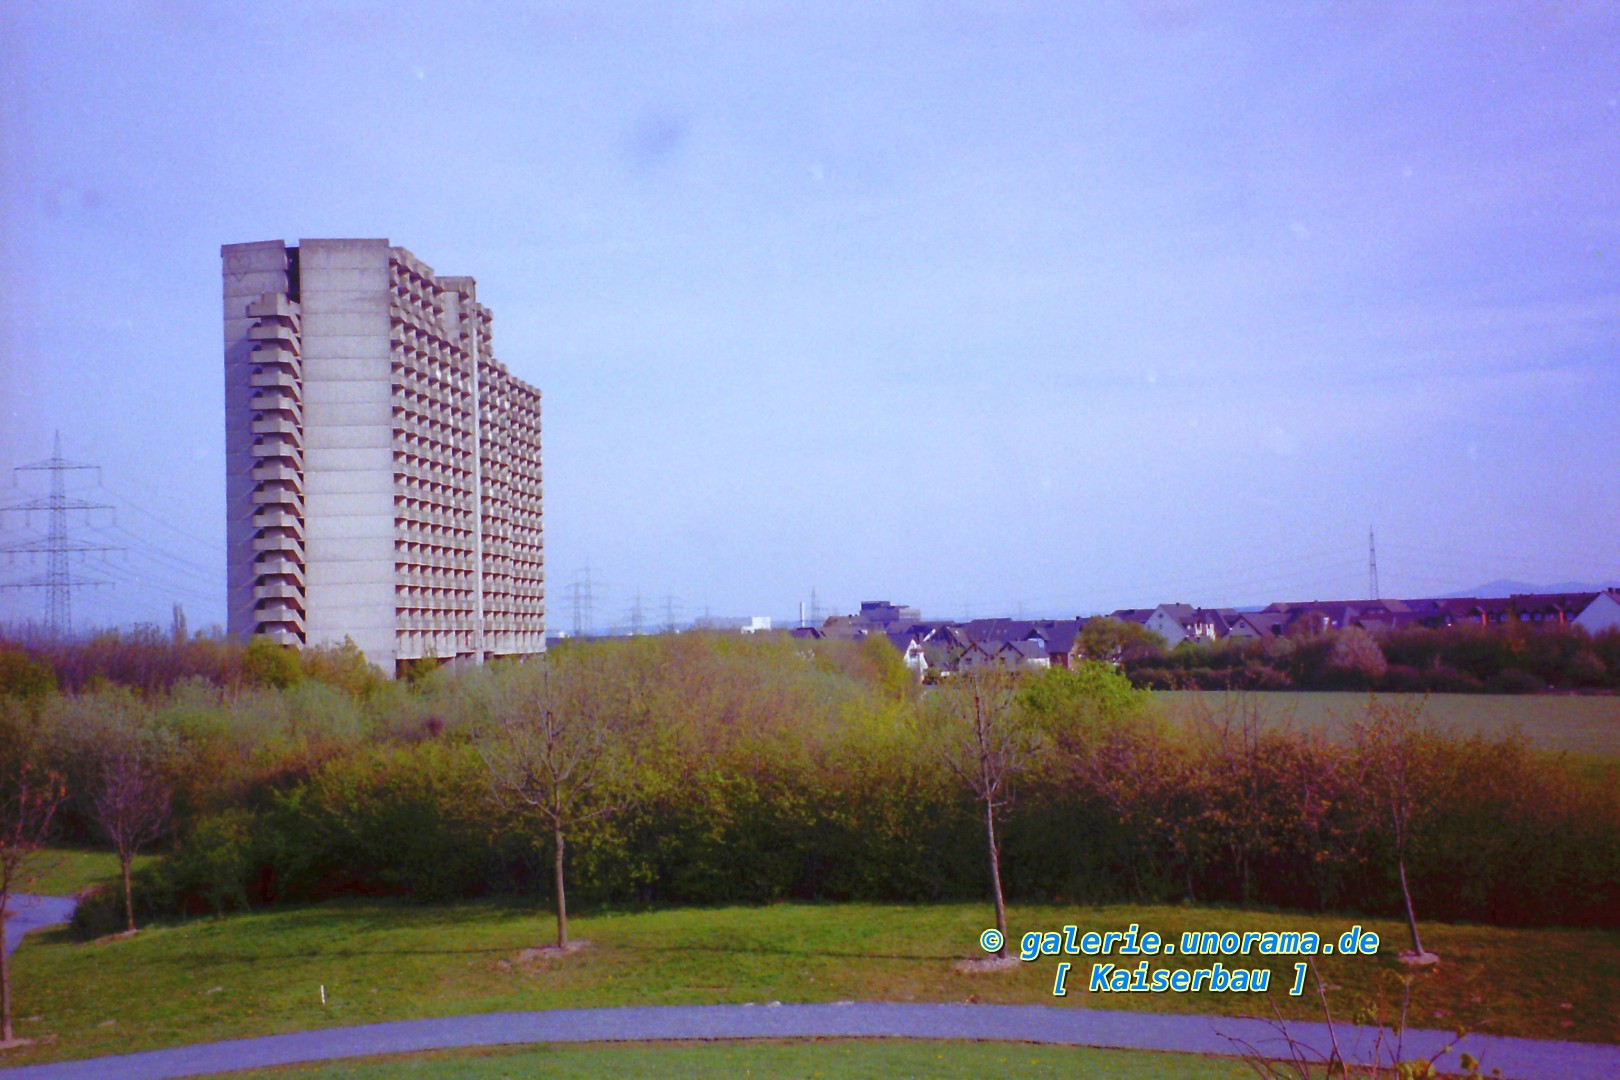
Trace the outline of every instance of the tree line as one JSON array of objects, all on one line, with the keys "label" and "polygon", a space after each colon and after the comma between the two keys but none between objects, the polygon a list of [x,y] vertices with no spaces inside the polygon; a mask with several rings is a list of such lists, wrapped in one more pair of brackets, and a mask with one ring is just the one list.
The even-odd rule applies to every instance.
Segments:
[{"label": "tree line", "polygon": [[190,675],[163,689],[102,679],[70,692],[37,684],[0,707],[0,787],[24,774],[62,785],[54,836],[120,848],[108,809],[123,790],[128,851],[154,842],[167,857],[80,906],[84,933],[108,933],[142,920],[365,894],[437,901],[505,894],[592,905],[685,904],[818,900],[1004,899],[1082,903],[1192,901],[1397,915],[1417,917],[1523,925],[1620,924],[1620,805],[1613,788],[1519,742],[1448,736],[1403,707],[1375,701],[1339,740],[1265,726],[1251,703],[1230,695],[1185,723],[1164,720],[1149,694],[1105,663],[921,689],[885,640],[804,642],[693,634],[571,646],[540,660],[424,673],[412,683],[380,679],[352,650],[234,656],[231,680]]},{"label": "tree line", "polygon": [[1487,626],[1470,624],[1441,628],[1412,627],[1373,634],[1359,627],[1267,639],[1229,638],[1214,642],[1184,642],[1171,649],[1156,635],[1136,625],[1105,619],[1089,622],[1081,644],[1098,643],[1086,654],[1117,661],[1137,686],[1154,689],[1328,690],[1373,690],[1387,692],[1524,694],[1548,691],[1600,691],[1620,689],[1620,630],[1590,634],[1582,627],[1514,623]]}]

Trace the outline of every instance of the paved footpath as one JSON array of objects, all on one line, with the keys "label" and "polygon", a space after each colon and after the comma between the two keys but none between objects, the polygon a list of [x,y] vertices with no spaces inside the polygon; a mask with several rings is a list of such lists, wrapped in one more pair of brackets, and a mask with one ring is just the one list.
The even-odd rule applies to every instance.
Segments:
[{"label": "paved footpath", "polygon": [[[1254,1019],[1105,1011],[1073,1007],[862,1003],[797,1005],[660,1006],[486,1014],[325,1029],[109,1057],[0,1070],[2,1080],[75,1080],[115,1076],[129,1080],[149,1080],[384,1054],[509,1044],[633,1040],[687,1040],[729,1038],[880,1037],[976,1039],[1230,1055],[1236,1038],[1264,1053],[1285,1058],[1288,1048],[1271,1023]],[[1620,1046],[1545,1041],[1474,1035],[1460,1046],[1482,1060],[1485,1071],[1523,1080],[1613,1080],[1620,1075]],[[1336,1028],[1339,1047],[1347,1059],[1361,1061],[1371,1053],[1375,1031],[1347,1026]],[[1403,1057],[1432,1056],[1452,1038],[1446,1031],[1407,1031]],[[1292,1037],[1320,1052],[1330,1044],[1324,1024],[1290,1024]],[[1454,1052],[1438,1062],[1442,1072],[1461,1072]]]},{"label": "paved footpath", "polygon": [[16,894],[10,897],[4,929],[4,949],[7,955],[15,951],[24,935],[34,930],[67,922],[71,919],[75,906],[73,898]]}]

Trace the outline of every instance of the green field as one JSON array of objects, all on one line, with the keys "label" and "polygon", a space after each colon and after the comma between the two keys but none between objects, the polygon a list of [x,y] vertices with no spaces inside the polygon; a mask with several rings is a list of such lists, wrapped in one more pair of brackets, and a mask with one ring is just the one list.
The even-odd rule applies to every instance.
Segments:
[{"label": "green field", "polygon": [[408,1055],[230,1074],[243,1080],[335,1080],[340,1077],[380,1078],[405,1077],[417,1080],[469,1077],[479,1080],[543,1076],[551,1080],[608,1076],[655,1077],[665,1080],[724,1077],[957,1078],[1005,1077],[1010,1078],[1106,1076],[1120,1080],[1233,1080],[1254,1075],[1252,1069],[1236,1060],[1150,1052],[957,1041],[863,1040],[762,1040],[689,1043],[550,1044],[532,1047]]},{"label": "green field", "polygon": [[[101,884],[117,885],[120,865],[112,852],[72,848],[56,848],[38,854],[31,862],[29,875],[16,888],[16,892],[55,896],[70,896],[84,889]],[[152,862],[153,856],[141,855],[135,859],[134,868],[138,870]]]},{"label": "green field", "polygon": [[[1533,748],[1581,755],[1620,756],[1620,696],[1416,694],[1382,694],[1380,700],[1422,703],[1422,716],[1465,737],[1476,734],[1493,740],[1519,730]],[[1216,716],[1252,706],[1267,723],[1333,735],[1342,731],[1347,720],[1360,714],[1369,699],[1366,693],[1300,692],[1239,693],[1222,691],[1159,691],[1153,696],[1166,716],[1182,724],[1205,714]]]},{"label": "green field", "polygon": [[[352,902],[265,911],[147,929],[134,938],[82,944],[61,929],[32,936],[13,958],[20,1034],[41,1044],[8,1054],[6,1064],[133,1051],[213,1040],[406,1018],[531,1009],[670,1004],[867,1000],[1052,1004],[1053,958],[994,975],[960,973],[953,961],[978,954],[977,940],[989,917],[988,905],[793,905],[586,915],[572,925],[594,947],[567,958],[522,960],[521,950],[552,938],[552,919],[517,906],[482,903],[438,907]],[[1416,984],[1412,1024],[1441,1027],[1463,1024],[1489,1033],[1620,1042],[1620,932],[1513,929],[1429,924],[1424,938],[1445,960]],[[1384,948],[1377,957],[1325,957],[1321,963],[1342,1017],[1373,996],[1392,996],[1401,925],[1389,921],[1177,907],[1014,907],[1009,915],[1013,934],[1066,925],[1123,930],[1131,921],[1170,936],[1185,930],[1312,930],[1336,937],[1356,920],[1383,935]],[[1266,1016],[1275,1002],[1290,1019],[1314,1016],[1308,999],[1286,996],[1293,957],[1249,957],[1246,966],[1270,962],[1274,989],[1268,994],[1090,995],[1074,983],[1064,1005]]]}]

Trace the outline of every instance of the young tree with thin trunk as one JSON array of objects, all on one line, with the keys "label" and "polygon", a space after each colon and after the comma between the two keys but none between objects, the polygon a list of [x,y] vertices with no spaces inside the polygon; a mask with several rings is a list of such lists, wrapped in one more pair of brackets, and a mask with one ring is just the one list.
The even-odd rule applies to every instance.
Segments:
[{"label": "young tree with thin trunk", "polygon": [[538,816],[552,833],[558,949],[569,947],[565,871],[567,839],[583,824],[624,810],[630,802],[622,770],[629,757],[624,710],[615,707],[605,683],[607,676],[579,656],[534,661],[512,674],[497,706],[496,721],[480,743],[497,794],[518,811]]},{"label": "young tree with thin trunk", "polygon": [[127,931],[133,933],[136,929],[133,909],[131,871],[133,860],[143,846],[160,838],[169,826],[171,807],[171,788],[149,746],[144,745],[139,732],[118,732],[98,749],[94,789],[91,793],[91,809],[96,826],[114,848],[120,863]]},{"label": "young tree with thin trunk", "polygon": [[1432,734],[1420,725],[1421,704],[1382,701],[1371,697],[1362,719],[1352,725],[1352,735],[1360,782],[1365,795],[1369,827],[1386,833],[1392,847],[1411,943],[1411,952],[1401,957],[1411,963],[1431,963],[1439,957],[1426,951],[1421,940],[1407,874],[1407,860],[1414,834],[1421,828],[1435,802],[1437,781]]},{"label": "young tree with thin trunk", "polygon": [[[44,847],[55,813],[66,792],[58,776],[25,762],[0,762],[0,935],[10,908],[14,891],[25,884],[30,863]],[[12,1013],[9,961],[0,943],[0,1049],[15,1044]]]},{"label": "young tree with thin trunk", "polygon": [[998,826],[1003,812],[1013,801],[1014,785],[1034,755],[1040,741],[1039,730],[1016,705],[1017,677],[1010,672],[994,669],[983,669],[954,676],[938,693],[935,704],[939,752],[946,766],[972,791],[983,810],[996,924],[1004,943],[996,955],[1006,957],[1006,910],[1001,875]]}]

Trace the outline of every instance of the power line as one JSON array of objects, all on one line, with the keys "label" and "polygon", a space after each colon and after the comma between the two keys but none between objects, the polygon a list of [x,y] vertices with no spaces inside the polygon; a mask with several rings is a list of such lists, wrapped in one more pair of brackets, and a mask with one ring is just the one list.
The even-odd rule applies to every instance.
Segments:
[{"label": "power line", "polygon": [[44,540],[32,540],[0,547],[0,552],[32,559],[43,556],[46,563],[45,575],[25,581],[0,584],[0,590],[42,588],[47,594],[47,628],[58,639],[70,638],[72,633],[72,593],[75,589],[99,586],[108,583],[74,576],[70,568],[70,556],[77,554],[83,560],[90,554],[120,549],[76,539],[69,534],[68,517],[70,512],[85,513],[95,510],[115,510],[108,504],[98,504],[66,495],[65,473],[77,471],[97,471],[97,466],[71,462],[62,457],[60,432],[56,432],[52,456],[44,461],[16,467],[12,472],[37,471],[50,473],[48,495],[0,508],[0,512],[22,512],[30,522],[35,511],[45,512],[47,520],[47,534]]}]

